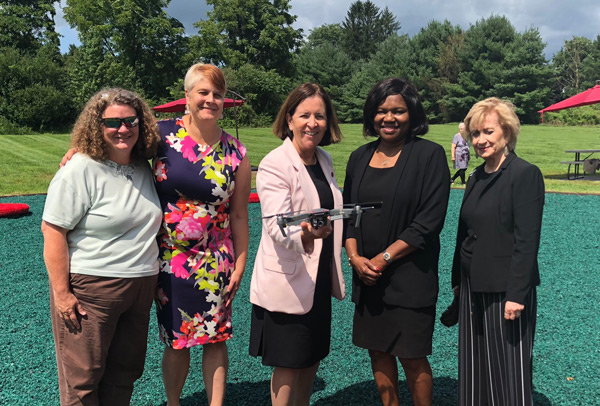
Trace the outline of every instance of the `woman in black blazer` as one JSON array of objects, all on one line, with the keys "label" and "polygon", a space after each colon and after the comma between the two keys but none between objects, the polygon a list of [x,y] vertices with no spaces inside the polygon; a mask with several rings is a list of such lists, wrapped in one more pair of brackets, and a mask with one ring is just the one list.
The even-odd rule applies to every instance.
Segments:
[{"label": "woman in black blazer", "polygon": [[476,169],[468,179],[461,209],[452,273],[452,285],[456,293],[460,292],[459,341],[459,405],[532,405],[532,353],[536,316],[536,286],[540,283],[537,260],[544,200],[544,184],[542,174],[537,167],[517,157],[514,151],[520,126],[512,104],[496,98],[489,98],[475,104],[466,117],[463,136],[473,144],[476,154],[486,161]]},{"label": "woman in black blazer", "polygon": [[349,222],[345,226],[345,246],[353,273],[352,301],[356,304],[353,331],[353,344],[369,350],[374,377],[384,405],[398,405],[398,371],[396,357],[401,362],[415,405],[431,405],[432,393],[432,373],[427,357],[431,352],[433,330],[438,289],[438,262],[440,247],[439,234],[443,227],[449,197],[450,175],[444,150],[440,145],[417,137],[428,132],[427,119],[416,88],[409,82],[391,77],[374,86],[367,97],[364,109],[364,135],[378,138],[353,152],[348,160],[344,190],[344,203],[383,201],[382,210],[363,213],[359,228]]}]

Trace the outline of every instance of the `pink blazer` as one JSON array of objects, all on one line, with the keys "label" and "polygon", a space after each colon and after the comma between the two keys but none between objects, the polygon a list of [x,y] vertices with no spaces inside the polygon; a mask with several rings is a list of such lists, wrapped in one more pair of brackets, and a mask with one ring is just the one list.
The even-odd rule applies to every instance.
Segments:
[{"label": "pink blazer", "polygon": [[[305,252],[301,239],[301,229],[300,225],[288,226],[284,237],[276,222],[276,216],[263,220],[262,235],[255,261],[251,282],[250,301],[268,310],[293,314],[305,314],[313,307],[315,283],[323,240],[315,239],[313,252]],[[256,178],[256,184],[263,216],[321,208],[318,194],[313,182],[290,139],[286,138],[281,146],[272,151],[261,161]],[[331,270],[332,296],[342,301],[345,295],[345,284],[343,278],[341,263],[341,254],[343,226],[342,221],[333,221],[334,238],[333,257]],[[336,209],[342,207],[343,201],[335,178],[330,154],[317,147],[317,157],[322,169],[330,184]]]}]

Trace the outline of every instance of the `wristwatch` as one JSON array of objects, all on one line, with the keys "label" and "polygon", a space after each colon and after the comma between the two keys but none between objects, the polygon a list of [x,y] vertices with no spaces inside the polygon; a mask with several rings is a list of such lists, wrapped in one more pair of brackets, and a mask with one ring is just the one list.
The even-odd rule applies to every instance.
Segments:
[{"label": "wristwatch", "polygon": [[388,264],[391,263],[392,259],[391,255],[386,251],[385,250],[382,254],[383,258]]}]

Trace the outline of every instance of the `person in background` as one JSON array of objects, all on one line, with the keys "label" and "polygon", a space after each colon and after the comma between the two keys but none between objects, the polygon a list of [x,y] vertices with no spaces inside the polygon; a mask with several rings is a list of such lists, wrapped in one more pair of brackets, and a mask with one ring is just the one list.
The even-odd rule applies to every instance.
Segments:
[{"label": "person in background", "polygon": [[76,122],[72,132],[72,144],[79,152],[73,156],[69,164],[60,169],[50,183],[43,213],[44,258],[50,281],[50,306],[56,353],[61,405],[129,405],[134,383],[142,374],[146,353],[149,316],[155,289],[158,270],[156,236],[162,217],[148,159],[154,157],[159,139],[153,113],[137,94],[123,89],[114,88],[100,91],[89,100]]},{"label": "person in background", "polygon": [[376,137],[376,140],[360,147],[352,153],[347,164],[344,194],[344,203],[383,202],[381,210],[364,212],[359,228],[346,221],[345,236],[345,247],[353,273],[352,299],[355,304],[353,328],[353,344],[368,350],[374,379],[384,405],[399,405],[397,358],[403,368],[408,386],[415,405],[431,405],[433,381],[432,372],[427,356],[431,354],[438,286],[439,235],[443,227],[450,192],[449,173],[445,151],[440,145],[421,138],[428,130],[427,117],[414,84],[402,79],[390,78],[377,83],[370,91],[364,104],[363,129],[364,137]]},{"label": "person in background", "polygon": [[458,169],[451,179],[451,183],[454,183],[457,177],[460,177],[462,184],[465,184],[465,173],[469,163],[470,157],[470,150],[468,142],[464,139],[462,135],[464,128],[464,123],[459,123],[459,133],[455,134],[452,141],[451,152],[451,159],[453,162],[454,169]]},{"label": "person in background", "polygon": [[220,69],[211,64],[194,64],[187,72],[184,83],[188,114],[176,119],[160,121],[158,125],[162,140],[154,164],[155,182],[164,218],[158,239],[160,268],[157,289],[156,305],[160,335],[165,345],[162,363],[163,379],[169,406],[179,405],[180,396],[188,374],[190,363],[190,348],[202,345],[202,371],[209,404],[213,406],[223,405],[228,367],[228,353],[226,341],[232,338],[231,308],[245,269],[249,237],[248,214],[248,200],[250,192],[251,170],[245,147],[237,140],[219,127],[218,120],[223,112],[226,87],[224,75]]},{"label": "person in background", "polygon": [[[271,399],[274,406],[285,405],[308,406],[315,377],[320,363],[329,353],[331,330],[331,295],[340,300],[344,298],[345,290],[341,264],[342,223],[337,221],[316,229],[306,222],[286,227],[284,235],[278,226],[276,216],[263,218],[262,234],[251,281],[250,299],[253,304],[251,320],[250,355],[262,358],[262,364],[273,367],[271,382]],[[342,198],[334,175],[331,156],[319,147],[339,142],[341,138],[337,117],[329,97],[320,85],[305,83],[291,92],[280,109],[273,127],[274,134],[283,140],[283,144],[268,154],[260,163],[256,180],[263,215],[306,211],[321,208],[330,209],[342,207]]]},{"label": "person in background", "polygon": [[477,155],[484,159],[484,163],[475,169],[467,184],[461,208],[452,271],[452,286],[454,291],[460,291],[459,331],[459,375],[458,404],[462,406],[497,405],[532,406],[532,354],[537,312],[536,287],[540,282],[537,258],[540,240],[544,198],[544,184],[542,174],[538,168],[518,157],[514,152],[520,129],[519,120],[511,103],[497,98],[488,98],[475,104],[466,116],[463,137],[471,142]]}]

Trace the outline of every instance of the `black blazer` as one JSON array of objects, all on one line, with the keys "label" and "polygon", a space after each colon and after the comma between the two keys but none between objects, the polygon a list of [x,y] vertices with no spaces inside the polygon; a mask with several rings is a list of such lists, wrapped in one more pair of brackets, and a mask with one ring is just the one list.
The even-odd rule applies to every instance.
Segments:
[{"label": "black blazer", "polygon": [[[387,220],[387,228],[381,232],[382,251],[397,240],[402,240],[418,250],[391,263],[374,286],[364,285],[354,272],[353,276],[352,302],[359,303],[362,293],[381,296],[386,304],[414,308],[429,306],[436,304],[438,291],[438,264],[440,248],[439,235],[443,227],[448,203],[450,186],[450,174],[444,149],[438,144],[417,137],[406,143],[393,169],[398,183],[390,185],[383,202],[382,217]],[[366,169],[379,143],[378,140],[361,146],[351,154],[347,166],[344,187],[344,203],[357,203],[360,184]],[[359,254],[363,255],[362,235],[350,221],[345,223],[345,238],[356,238]]]},{"label": "black blazer", "polygon": [[[452,286],[458,286],[460,282],[461,262],[460,253],[463,242],[468,239],[467,243],[471,245],[472,256],[469,276],[472,291],[483,292],[506,292],[506,300],[523,304],[530,289],[540,283],[537,256],[539,248],[545,189],[541,171],[535,166],[519,158],[513,152],[508,155],[485,189],[478,195],[472,193],[473,188],[483,172],[485,163],[476,168],[468,180],[462,203],[452,270]],[[488,214],[485,224],[475,224],[472,230],[468,230],[463,218],[463,206],[468,199],[476,199],[476,208]]]}]

